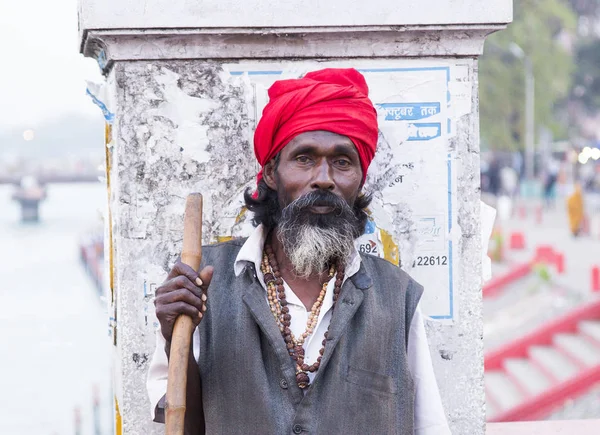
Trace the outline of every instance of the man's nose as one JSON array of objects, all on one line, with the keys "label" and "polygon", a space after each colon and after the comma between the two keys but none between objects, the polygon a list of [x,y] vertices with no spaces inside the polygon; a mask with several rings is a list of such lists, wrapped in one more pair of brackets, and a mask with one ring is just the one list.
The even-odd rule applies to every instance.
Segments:
[{"label": "man's nose", "polygon": [[311,186],[314,189],[334,190],[335,186],[332,175],[332,169],[328,163],[329,162],[324,161],[314,167],[314,177]]}]

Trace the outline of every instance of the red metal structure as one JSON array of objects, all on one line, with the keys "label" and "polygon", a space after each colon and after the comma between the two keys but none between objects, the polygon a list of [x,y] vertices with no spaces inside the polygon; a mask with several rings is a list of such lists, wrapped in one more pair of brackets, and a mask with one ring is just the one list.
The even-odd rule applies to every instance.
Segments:
[{"label": "red metal structure", "polygon": [[509,284],[528,275],[536,264],[542,263],[555,266],[558,273],[564,273],[565,268],[564,263],[564,255],[556,251],[550,246],[546,245],[542,245],[537,247],[536,253],[533,259],[524,263],[516,265],[506,273],[492,279],[485,284],[482,289],[483,297],[491,297],[495,296],[499,293]]},{"label": "red metal structure", "polygon": [[486,395],[488,406],[488,421],[498,422],[533,420],[546,417],[554,410],[564,404],[565,400],[573,399],[587,392],[591,387],[600,382],[600,299],[577,309],[506,345],[485,355]]}]

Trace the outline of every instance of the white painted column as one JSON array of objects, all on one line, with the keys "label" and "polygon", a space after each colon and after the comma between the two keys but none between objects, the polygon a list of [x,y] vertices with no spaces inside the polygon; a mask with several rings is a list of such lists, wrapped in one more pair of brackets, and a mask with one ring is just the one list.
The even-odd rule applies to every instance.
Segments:
[{"label": "white painted column", "polygon": [[81,52],[96,59],[107,78],[103,90],[94,92],[105,106],[108,122],[107,153],[110,199],[107,232],[111,274],[112,330],[115,347],[117,433],[136,434],[160,433],[163,428],[150,422],[150,408],[145,389],[145,376],[154,346],[155,319],[151,296],[181,250],[183,210],[186,193],[200,190],[205,196],[205,243],[248,233],[247,217],[240,214],[243,188],[253,186],[257,170],[252,151],[252,133],[267,98],[266,90],[273,81],[328,66],[357,68],[366,76],[380,119],[379,150],[370,172],[366,189],[374,192],[373,224],[360,241],[360,249],[398,262],[398,248],[402,266],[427,288],[421,306],[428,317],[427,328],[435,371],[453,434],[484,434],[484,414],[479,177],[479,150],[477,60],[487,34],[501,29],[513,18],[510,0],[410,0],[399,2],[346,0],[340,1],[208,0],[196,3],[179,0],[80,0]]}]

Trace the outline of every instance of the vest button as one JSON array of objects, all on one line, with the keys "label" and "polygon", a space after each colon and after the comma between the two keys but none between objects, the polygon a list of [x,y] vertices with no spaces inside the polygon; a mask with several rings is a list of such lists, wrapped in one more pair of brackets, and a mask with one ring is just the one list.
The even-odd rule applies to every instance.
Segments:
[{"label": "vest button", "polygon": [[286,389],[288,388],[288,384],[286,380],[285,379],[281,379],[280,382],[280,386],[282,389]]},{"label": "vest button", "polygon": [[303,429],[302,428],[299,424],[295,424],[293,427],[293,431],[295,434],[299,434],[302,433]]}]

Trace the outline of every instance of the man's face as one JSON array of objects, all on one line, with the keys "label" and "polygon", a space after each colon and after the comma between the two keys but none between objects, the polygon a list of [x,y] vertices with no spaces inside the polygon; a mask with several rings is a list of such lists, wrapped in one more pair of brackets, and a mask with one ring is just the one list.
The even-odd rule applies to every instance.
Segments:
[{"label": "man's face", "polygon": [[[362,179],[362,172],[358,152],[350,139],[344,136],[325,131],[315,131],[300,134],[287,144],[280,153],[277,169],[272,161],[265,169],[265,181],[270,188],[277,191],[280,205],[283,209],[293,201],[312,191],[324,190],[329,191],[345,200],[352,207],[361,189]],[[320,206],[315,206],[310,210],[316,214],[326,214],[332,211],[328,207]]]},{"label": "man's face", "polygon": [[277,192],[281,215],[278,220],[277,235],[298,277],[306,278],[327,270],[330,264],[345,261],[353,248],[355,239],[363,232],[362,224],[353,208],[362,184],[362,172],[357,151],[352,142],[347,137],[324,131],[302,133],[297,136],[280,152],[278,165],[272,162],[265,167],[264,178],[268,186]]}]

